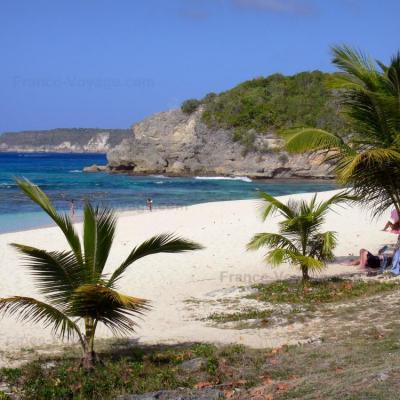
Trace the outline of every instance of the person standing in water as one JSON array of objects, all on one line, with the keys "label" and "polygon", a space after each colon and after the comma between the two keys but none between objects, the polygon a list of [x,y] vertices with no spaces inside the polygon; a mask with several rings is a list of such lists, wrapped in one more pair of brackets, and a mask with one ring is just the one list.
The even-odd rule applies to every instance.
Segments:
[{"label": "person standing in water", "polygon": [[75,215],[75,203],[73,198],[70,202],[70,215],[71,219],[74,219]]},{"label": "person standing in water", "polygon": [[146,204],[147,202],[147,207],[150,212],[152,211],[153,207],[153,200],[150,198],[148,198]]}]

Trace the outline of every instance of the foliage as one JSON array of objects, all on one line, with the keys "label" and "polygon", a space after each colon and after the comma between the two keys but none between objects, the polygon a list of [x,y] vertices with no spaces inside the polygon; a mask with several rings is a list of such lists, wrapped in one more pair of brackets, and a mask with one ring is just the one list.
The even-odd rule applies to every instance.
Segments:
[{"label": "foliage", "polygon": [[385,282],[358,280],[353,280],[333,277],[332,278],[310,281],[300,285],[295,280],[276,281],[269,284],[259,284],[254,286],[257,292],[248,297],[255,298],[260,301],[276,303],[303,304],[316,304],[329,303],[369,296],[393,290],[399,288],[399,283],[394,281]]},{"label": "foliage", "polygon": [[292,152],[303,152],[313,150],[326,150],[326,159],[335,162],[334,170],[340,183],[351,186],[363,202],[372,206],[376,215],[381,213],[393,204],[400,213],[400,141],[400,52],[395,55],[388,66],[346,46],[333,47],[333,63],[344,73],[335,75],[330,85],[341,92],[340,100],[345,118],[351,130],[351,135],[344,135],[337,131],[328,128],[316,129],[321,127],[315,124],[307,124],[315,128],[305,128],[283,131],[287,149]]},{"label": "foliage", "polygon": [[[86,400],[93,399],[115,399],[120,395],[141,393],[192,387],[198,382],[217,382],[225,377],[219,361],[226,357],[236,366],[243,365],[243,355],[246,350],[243,346],[226,346],[220,349],[210,344],[194,344],[189,346],[162,347],[158,346],[147,348],[120,348],[119,352],[113,351],[102,355],[103,362],[90,374],[79,369],[73,359],[65,355],[61,359],[43,360],[35,361],[16,369],[0,369],[0,380],[15,388],[15,392],[23,395],[25,400],[76,399]],[[180,366],[185,361],[199,357],[203,358],[205,362],[203,367],[196,371],[186,371]],[[249,359],[252,365],[246,365],[249,373],[253,374],[257,372],[254,363],[256,357],[252,355]],[[238,379],[242,372],[237,372],[232,378]]]},{"label": "foliage", "polygon": [[136,325],[132,318],[140,316],[149,309],[149,301],[117,292],[117,284],[132,263],[146,256],[159,253],[178,253],[202,248],[199,244],[168,234],[162,234],[151,238],[133,249],[124,262],[110,274],[103,272],[113,243],[116,226],[116,216],[111,209],[94,208],[91,204],[87,203],[84,208],[83,227],[83,237],[82,242],[69,216],[59,214],[45,193],[38,187],[27,180],[17,180],[18,185],[24,193],[43,209],[53,220],[62,231],[70,247],[69,251],[48,251],[21,244],[13,244],[14,248],[22,253],[37,287],[46,300],[42,301],[29,297],[15,296],[0,299],[0,313],[19,316],[21,320],[41,323],[45,326],[52,326],[53,332],[66,339],[74,337],[78,338],[83,351],[83,365],[88,368],[92,368],[97,359],[94,350],[95,335],[98,324],[102,324],[109,328],[113,333],[126,334],[133,332]]},{"label": "foliage", "polygon": [[279,223],[280,233],[257,233],[247,245],[249,250],[254,250],[264,247],[269,247],[265,260],[275,266],[287,262],[301,268],[304,281],[309,279],[309,270],[318,270],[325,267],[327,261],[332,260],[333,256],[332,252],[336,245],[336,233],[332,231],[320,232],[327,213],[334,205],[339,205],[355,199],[347,193],[343,191],[322,202],[318,202],[316,193],[309,202],[305,200],[290,200],[285,204],[267,193],[260,193],[264,202],[263,215],[264,220],[274,213],[278,213],[284,219]]},{"label": "foliage", "polygon": [[43,362],[37,361],[24,366],[21,371],[22,377],[12,380],[6,380],[20,388],[23,392],[23,398],[28,400],[51,399],[113,399],[124,393],[139,393],[147,391],[155,391],[161,388],[168,389],[174,389],[180,387],[187,387],[193,385],[191,377],[178,377],[175,369],[178,362],[173,359],[181,353],[184,361],[187,357],[184,351],[178,351],[172,354],[162,353],[164,362],[160,363],[157,358],[151,359],[151,355],[135,354],[115,360],[106,358],[96,369],[89,374],[82,372],[73,359],[65,359],[56,361],[56,365],[50,368],[43,368]]},{"label": "foliage", "polygon": [[187,114],[191,114],[197,110],[201,103],[202,102],[196,99],[188,99],[182,103],[181,108],[182,112],[186,113]]},{"label": "foliage", "polygon": [[65,142],[69,142],[73,144],[82,146],[87,144],[100,133],[110,133],[108,141],[110,146],[115,146],[121,143],[123,139],[128,138],[132,136],[132,131],[129,129],[107,129],[85,128],[60,128],[51,130],[35,131],[5,132],[0,137],[0,145],[4,144],[10,147],[16,146],[37,147],[50,145],[51,146],[58,146]]},{"label": "foliage", "polygon": [[310,125],[339,132],[345,130],[345,125],[342,119],[338,114],[336,99],[333,91],[329,89],[328,82],[333,75],[316,71],[311,72],[304,72],[291,76],[284,76],[279,74],[258,78],[244,82],[230,90],[217,94],[208,95],[202,100],[205,109],[202,118],[208,126],[216,128],[234,128],[234,140],[239,141],[251,150],[251,146],[254,142],[255,137],[254,132],[265,133],[282,128],[289,128]]},{"label": "foliage", "polygon": [[[400,388],[398,365],[400,361],[400,347],[398,338],[399,320],[393,318],[397,304],[384,296],[348,304],[341,307],[333,307],[327,314],[322,308],[314,321],[321,330],[305,330],[304,335],[324,333],[321,339],[298,345],[259,349],[236,345],[218,347],[206,344],[185,346],[130,348],[125,348],[101,355],[104,362],[91,374],[83,373],[67,355],[54,359],[43,359],[3,373],[4,369],[0,369],[0,380],[10,387],[14,397],[29,400],[71,399],[84,400],[102,399],[107,400],[155,391],[209,385],[223,391],[228,399],[241,400],[254,398],[295,399],[321,398],[326,399],[397,399]],[[181,366],[183,362],[198,357],[203,358],[214,367],[187,372]]]},{"label": "foliage", "polygon": [[265,319],[271,316],[272,312],[271,310],[261,310],[248,308],[241,311],[233,313],[214,313],[208,316],[207,319],[218,323],[235,322],[244,320],[255,319]]}]

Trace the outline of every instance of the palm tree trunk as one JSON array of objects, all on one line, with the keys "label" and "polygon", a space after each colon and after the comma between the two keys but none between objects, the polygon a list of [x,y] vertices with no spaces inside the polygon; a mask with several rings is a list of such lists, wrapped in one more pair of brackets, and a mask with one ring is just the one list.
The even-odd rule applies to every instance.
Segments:
[{"label": "palm tree trunk", "polygon": [[92,350],[90,350],[90,346],[86,347],[88,348],[85,348],[83,357],[81,361],[81,365],[84,369],[89,371],[94,369],[97,362],[98,362],[98,358],[96,353]]},{"label": "palm tree trunk", "polygon": [[94,340],[95,336],[96,324],[90,317],[85,320],[85,337],[83,349],[83,356],[81,361],[81,365],[84,369],[88,370],[92,370],[95,368],[95,364],[99,361],[98,357],[94,350]]},{"label": "palm tree trunk", "polygon": [[303,265],[301,266],[302,276],[302,280],[304,281],[308,281],[310,278],[308,272],[308,267]]}]

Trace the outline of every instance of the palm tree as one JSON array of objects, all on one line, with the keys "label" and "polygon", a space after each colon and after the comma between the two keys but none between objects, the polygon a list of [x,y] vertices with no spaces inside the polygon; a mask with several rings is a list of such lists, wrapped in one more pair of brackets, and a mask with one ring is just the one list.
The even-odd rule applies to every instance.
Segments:
[{"label": "palm tree", "polygon": [[23,255],[29,269],[45,301],[29,297],[16,296],[0,299],[0,313],[19,316],[23,321],[41,322],[46,326],[52,326],[53,332],[66,339],[78,337],[83,352],[82,367],[89,369],[93,368],[97,358],[94,347],[96,329],[99,323],[103,324],[115,334],[128,334],[133,332],[136,324],[131,318],[140,316],[149,309],[149,301],[117,292],[117,284],[132,263],[146,256],[159,253],[179,253],[203,248],[198,244],[169,234],[162,234],[153,237],[134,248],[125,260],[110,274],[105,274],[104,269],[113,243],[116,225],[116,217],[112,209],[94,208],[89,202],[84,206],[83,225],[83,237],[81,241],[68,215],[59,214],[45,193],[38,187],[27,180],[18,179],[17,183],[24,193],[43,209],[62,231],[71,249],[64,251],[48,251],[20,244],[11,244]]},{"label": "palm tree", "polygon": [[345,135],[312,128],[300,128],[283,132],[287,150],[291,152],[303,152],[318,150],[325,152],[327,162],[331,161],[339,183],[351,186],[364,203],[372,205],[374,215],[380,214],[393,204],[400,214],[400,51],[395,55],[388,66],[365,55],[347,46],[333,47],[333,62],[343,73],[335,75],[331,84],[340,94],[342,109],[352,133]]},{"label": "palm tree", "polygon": [[261,193],[264,204],[262,216],[264,220],[274,213],[278,213],[283,219],[279,224],[279,233],[257,233],[247,245],[248,250],[256,250],[265,246],[269,248],[264,260],[275,266],[286,262],[301,268],[303,282],[309,280],[309,271],[319,270],[326,266],[326,262],[333,259],[333,250],[336,245],[336,233],[332,231],[321,232],[321,228],[324,222],[326,215],[332,206],[355,200],[356,199],[343,190],[324,202],[318,202],[316,193],[308,203],[304,200],[290,200],[285,204],[267,193]]}]

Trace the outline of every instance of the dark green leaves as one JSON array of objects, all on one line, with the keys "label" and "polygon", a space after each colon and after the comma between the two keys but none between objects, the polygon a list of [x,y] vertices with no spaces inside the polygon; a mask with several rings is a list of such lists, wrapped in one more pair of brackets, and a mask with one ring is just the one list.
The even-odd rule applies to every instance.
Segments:
[{"label": "dark green leaves", "polygon": [[91,204],[86,204],[84,208],[84,233],[83,237],[85,254],[85,264],[89,274],[94,282],[101,276],[110,252],[114,237],[116,225],[116,218],[114,212],[109,209],[105,209],[93,208]]},{"label": "dark green leaves", "polygon": [[0,313],[18,316],[23,322],[43,323],[45,327],[52,326],[53,332],[64,338],[68,339],[76,334],[82,339],[80,331],[77,325],[63,313],[56,308],[50,305],[29,297],[13,296],[15,297],[4,298],[0,298]]},{"label": "dark green leaves", "polygon": [[309,201],[303,200],[290,200],[285,204],[267,193],[260,193],[265,205],[263,212],[263,220],[275,212],[281,217],[279,224],[279,233],[257,233],[247,245],[248,250],[255,250],[264,247],[268,249],[264,259],[274,267],[283,263],[292,264],[307,270],[316,270],[324,267],[333,257],[333,250],[337,244],[336,233],[331,231],[320,232],[327,213],[334,206],[355,201],[356,197],[345,191],[341,191],[324,201],[318,202],[316,193]]},{"label": "dark green leaves", "polygon": [[[76,333],[79,337],[84,352],[92,352],[97,324],[102,323],[115,333],[124,334],[131,333],[136,325],[134,319],[150,309],[148,301],[119,293],[115,288],[116,282],[133,262],[148,255],[160,253],[179,253],[203,248],[198,244],[169,234],[161,234],[150,239],[135,248],[113,274],[108,282],[103,273],[113,243],[116,226],[116,218],[113,210],[96,208],[89,203],[84,206],[83,231],[83,244],[76,232],[69,217],[60,215],[44,192],[37,186],[25,179],[18,179],[17,183],[23,192],[44,210],[54,221],[62,231],[70,247],[70,251],[47,251],[20,244],[11,245],[22,253],[27,266],[39,290],[45,297],[48,303],[31,298],[18,296],[0,299],[0,314],[16,315],[22,320],[52,326],[54,332],[63,337],[69,338]],[[78,322],[85,326],[85,333],[81,332]]]},{"label": "dark green leaves", "polygon": [[82,268],[82,265],[78,264],[73,253],[68,251],[62,252],[50,252],[32,247],[18,244],[11,245],[24,255],[24,259],[36,283],[39,290],[53,303],[63,306],[68,302],[73,292],[85,279],[85,272]]},{"label": "dark green leaves", "polygon": [[76,257],[78,262],[82,262],[82,251],[79,237],[74,228],[71,219],[66,215],[62,215],[57,212],[47,195],[36,185],[35,185],[26,179],[17,179],[16,182],[20,188],[29,198],[43,209],[57,225],[60,228],[69,244]]},{"label": "dark green leaves", "polygon": [[341,109],[351,129],[351,133],[343,134],[332,133],[313,128],[304,128],[284,133],[287,149],[292,152],[325,151],[326,160],[334,164],[334,170],[340,183],[353,188],[354,192],[365,205],[373,206],[373,215],[379,214],[394,205],[400,212],[400,52],[396,53],[389,65],[374,60],[363,53],[348,46],[335,46],[333,50],[333,63],[344,73],[335,75],[330,84],[340,91],[340,103]]},{"label": "dark green leaves", "polygon": [[149,310],[149,304],[146,300],[122,294],[114,290],[101,285],[94,285],[89,284],[80,286],[75,292],[70,303],[70,313],[83,318],[90,318],[95,321],[101,322],[114,331],[122,334],[132,332],[137,324],[130,318],[141,316],[144,312]]}]

